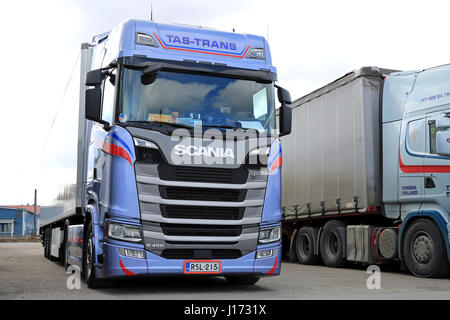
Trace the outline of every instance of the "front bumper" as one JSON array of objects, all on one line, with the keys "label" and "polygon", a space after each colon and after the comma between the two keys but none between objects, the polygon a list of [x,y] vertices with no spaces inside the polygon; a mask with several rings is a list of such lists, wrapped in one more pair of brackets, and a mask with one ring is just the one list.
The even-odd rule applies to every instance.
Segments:
[{"label": "front bumper", "polygon": [[[110,243],[104,243],[103,246],[104,257],[103,266],[97,269],[97,274],[99,278],[110,278],[134,276],[157,275],[184,275],[184,264],[185,260],[173,259],[166,259],[146,251],[146,259],[141,259],[124,256],[119,253],[119,248],[138,249],[143,249],[143,246],[136,246],[132,245],[128,246]],[[256,259],[254,251],[237,259],[221,259],[221,273],[212,275],[225,275],[254,274],[262,276],[272,276],[280,274],[281,266],[281,243],[273,245],[266,245],[258,247],[258,250],[276,249],[276,254],[271,257]]]}]

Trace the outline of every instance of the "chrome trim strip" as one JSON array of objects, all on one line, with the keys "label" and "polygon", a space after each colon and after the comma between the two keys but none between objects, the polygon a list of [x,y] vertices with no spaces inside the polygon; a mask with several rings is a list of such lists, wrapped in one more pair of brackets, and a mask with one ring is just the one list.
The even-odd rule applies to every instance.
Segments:
[{"label": "chrome trim strip", "polygon": [[235,202],[205,201],[185,200],[175,199],[164,199],[158,196],[153,196],[149,195],[139,194],[139,200],[143,202],[154,203],[166,204],[173,205],[199,206],[205,206],[228,207],[249,207],[262,206],[265,199],[246,200],[239,202]]},{"label": "chrome trim strip", "polygon": [[179,181],[172,181],[162,180],[156,177],[141,175],[136,175],[137,182],[156,185],[172,186],[181,187],[190,187],[207,188],[230,189],[262,189],[266,187],[266,181],[262,181],[248,182],[244,184],[234,184],[212,183],[197,182]]},{"label": "chrome trim strip", "polygon": [[147,221],[159,223],[178,224],[184,224],[215,225],[236,225],[259,224],[261,221],[261,217],[252,217],[244,218],[240,220],[225,220],[203,219],[192,219],[170,218],[166,218],[158,214],[154,214],[142,213],[142,220]]},{"label": "chrome trim strip", "polygon": [[250,240],[258,238],[258,233],[245,233],[235,237],[220,237],[198,236],[168,236],[163,234],[163,233],[144,230],[144,238],[151,238],[155,239],[168,241],[189,242],[238,242],[244,240]]}]

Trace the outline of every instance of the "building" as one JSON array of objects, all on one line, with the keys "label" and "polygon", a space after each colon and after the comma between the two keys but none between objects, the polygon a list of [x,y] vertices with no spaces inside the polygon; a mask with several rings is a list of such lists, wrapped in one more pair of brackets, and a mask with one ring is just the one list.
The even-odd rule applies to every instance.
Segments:
[{"label": "building", "polygon": [[0,207],[0,238],[12,237],[25,236],[29,236],[33,232],[34,222],[33,211],[26,208],[10,207]]}]

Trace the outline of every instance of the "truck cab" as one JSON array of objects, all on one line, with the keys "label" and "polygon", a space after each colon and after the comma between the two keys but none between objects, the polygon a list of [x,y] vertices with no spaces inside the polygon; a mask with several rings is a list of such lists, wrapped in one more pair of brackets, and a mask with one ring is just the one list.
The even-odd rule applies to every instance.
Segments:
[{"label": "truck cab", "polygon": [[[43,228],[44,246],[60,248],[54,251],[67,264],[78,265],[84,271],[89,287],[99,287],[104,279],[142,275],[174,274],[217,275],[225,276],[230,283],[254,284],[262,276],[279,275],[281,262],[281,148],[278,137],[290,133],[290,94],[282,88],[275,88],[276,70],[272,64],[269,46],[263,37],[184,26],[160,24],[149,21],[127,20],[107,33],[94,37],[93,42],[82,44],[79,121],[78,125],[77,178],[73,214],[54,220]],[[276,95],[281,104],[280,121],[276,123]]]},{"label": "truck cab", "polygon": [[383,122],[383,200],[388,218],[402,220],[402,228],[399,235],[399,241],[403,243],[411,243],[411,246],[399,246],[399,250],[410,270],[417,275],[426,274],[424,266],[432,257],[433,251],[436,255],[439,244],[424,230],[413,235],[411,241],[403,241],[412,225],[419,220],[431,222],[442,237],[443,253],[450,258],[449,245],[450,226],[448,214],[450,210],[450,95],[449,84],[450,66],[446,65],[420,71],[391,73],[384,81],[382,112]]}]

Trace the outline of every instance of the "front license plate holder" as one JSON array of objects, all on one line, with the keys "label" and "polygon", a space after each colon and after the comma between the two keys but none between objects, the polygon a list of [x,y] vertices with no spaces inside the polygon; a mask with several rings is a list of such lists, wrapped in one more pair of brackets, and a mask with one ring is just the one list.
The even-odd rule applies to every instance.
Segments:
[{"label": "front license plate holder", "polygon": [[184,273],[187,274],[220,274],[221,272],[221,261],[217,260],[188,260],[184,261]]}]

